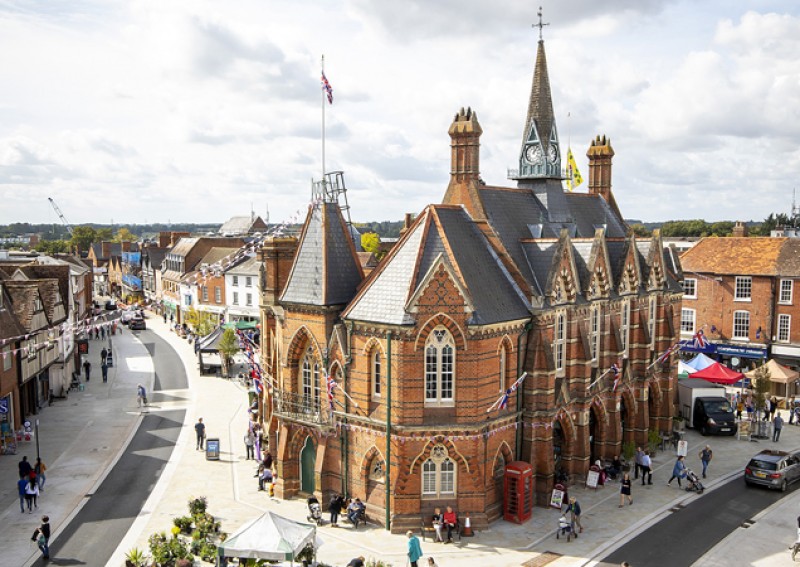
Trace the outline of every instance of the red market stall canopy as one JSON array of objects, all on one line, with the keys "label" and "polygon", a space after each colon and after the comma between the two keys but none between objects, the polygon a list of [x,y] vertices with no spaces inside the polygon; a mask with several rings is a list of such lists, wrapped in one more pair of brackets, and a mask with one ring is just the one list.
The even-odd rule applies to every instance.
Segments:
[{"label": "red market stall canopy", "polygon": [[718,362],[716,362],[701,370],[691,374],[691,378],[700,378],[714,383],[726,385],[733,384],[744,378],[743,374],[730,369]]}]

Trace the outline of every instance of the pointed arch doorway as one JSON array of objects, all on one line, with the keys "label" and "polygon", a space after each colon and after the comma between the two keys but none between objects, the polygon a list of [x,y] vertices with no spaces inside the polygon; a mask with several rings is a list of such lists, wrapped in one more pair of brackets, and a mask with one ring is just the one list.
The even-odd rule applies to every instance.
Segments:
[{"label": "pointed arch doorway", "polygon": [[301,491],[308,494],[313,494],[315,491],[315,472],[316,448],[311,436],[307,436],[300,454],[300,470]]}]

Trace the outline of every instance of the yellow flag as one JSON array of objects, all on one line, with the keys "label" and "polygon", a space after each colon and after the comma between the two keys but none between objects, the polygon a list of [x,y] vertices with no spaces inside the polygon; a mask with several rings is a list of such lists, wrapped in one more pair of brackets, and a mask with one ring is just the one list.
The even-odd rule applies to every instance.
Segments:
[{"label": "yellow flag", "polygon": [[568,148],[567,163],[567,177],[566,182],[568,191],[572,192],[574,188],[575,188],[582,184],[583,180],[578,168],[571,150],[571,148]]}]

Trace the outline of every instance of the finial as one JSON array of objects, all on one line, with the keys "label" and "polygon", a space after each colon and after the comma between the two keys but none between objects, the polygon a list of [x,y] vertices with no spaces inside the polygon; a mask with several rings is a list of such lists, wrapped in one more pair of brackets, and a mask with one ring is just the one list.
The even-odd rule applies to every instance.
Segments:
[{"label": "finial", "polygon": [[539,40],[542,41],[542,30],[544,26],[551,25],[548,23],[543,23],[542,20],[543,13],[542,12],[542,7],[540,6],[538,11],[537,13],[539,20],[538,24],[533,24],[532,27],[538,27],[539,29]]}]

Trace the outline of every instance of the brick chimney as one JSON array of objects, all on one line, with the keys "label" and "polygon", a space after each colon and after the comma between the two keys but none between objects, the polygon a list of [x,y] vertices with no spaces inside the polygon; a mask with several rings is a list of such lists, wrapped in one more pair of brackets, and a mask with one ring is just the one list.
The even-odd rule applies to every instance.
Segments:
[{"label": "brick chimney", "polygon": [[443,200],[443,204],[464,205],[474,220],[485,220],[486,216],[479,191],[481,185],[479,152],[482,129],[478,121],[476,113],[469,108],[461,109],[455,116],[448,132],[451,138],[451,175],[449,185]]},{"label": "brick chimney", "polygon": [[602,137],[598,135],[591,143],[590,147],[586,154],[589,160],[589,179],[588,184],[589,194],[602,196],[617,214],[622,218],[617,205],[615,201],[611,190],[612,168],[612,160],[615,153],[611,145],[610,140],[604,134]]},{"label": "brick chimney", "polygon": [[104,258],[109,258],[111,254],[111,247],[112,243],[108,241],[104,241],[102,242],[101,243],[101,257]]},{"label": "brick chimney", "polygon": [[128,241],[122,241],[121,244],[121,248],[122,252],[128,252],[130,251],[131,243]]},{"label": "brick chimney", "polygon": [[735,225],[732,229],[732,237],[747,237],[749,233],[747,225],[742,221],[735,221]]},{"label": "brick chimney", "polygon": [[298,244],[297,237],[268,237],[264,241],[258,255],[259,259],[263,264],[263,275],[261,285],[262,305],[276,305],[278,300],[288,280],[290,274]]},{"label": "brick chimney", "polygon": [[415,217],[414,213],[405,213],[404,217],[403,226],[400,231],[401,236],[410,228],[414,221]]},{"label": "brick chimney", "polygon": [[170,247],[171,239],[170,232],[163,231],[159,232],[158,239],[158,248],[166,248]]},{"label": "brick chimney", "polygon": [[169,244],[168,246],[171,247],[175,246],[179,240],[183,237],[187,237],[191,236],[189,232],[184,232],[174,231],[169,233],[170,237]]}]

